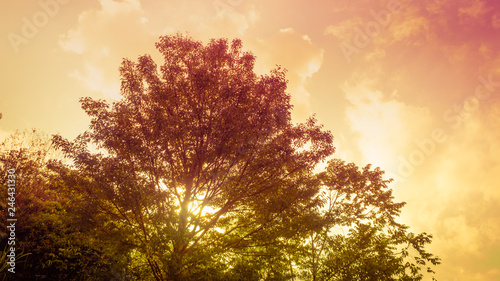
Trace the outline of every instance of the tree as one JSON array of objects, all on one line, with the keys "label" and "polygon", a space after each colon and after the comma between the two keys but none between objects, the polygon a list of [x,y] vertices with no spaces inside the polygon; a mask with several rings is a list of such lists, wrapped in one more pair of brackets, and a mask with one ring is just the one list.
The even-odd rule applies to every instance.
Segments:
[{"label": "tree", "polygon": [[[292,124],[290,98],[286,90],[285,71],[278,67],[268,75],[258,76],[253,72],[255,58],[251,53],[243,52],[241,40],[234,40],[230,43],[225,39],[212,40],[206,45],[185,36],[162,36],[156,46],[164,59],[164,64],[158,67],[149,55],[140,56],[137,63],[125,59],[120,67],[122,99],[110,105],[105,101],[82,98],[82,107],[91,118],[90,129],[71,142],[55,135],[53,142],[75,161],[73,166],[85,180],[96,211],[108,217],[108,222],[122,231],[124,239],[119,243],[128,243],[138,255],[137,261],[148,266],[154,280],[209,280],[224,279],[223,272],[234,272],[234,267],[241,266],[245,257],[263,254],[267,256],[268,277],[280,275],[281,267],[272,269],[275,258],[281,258],[277,246],[298,233],[301,228],[293,228],[289,218],[304,212],[316,204],[314,198],[321,186],[312,173],[315,165],[333,153],[332,134],[323,130],[312,117],[305,124]],[[99,151],[91,152],[88,144],[94,144]],[[262,273],[250,270],[257,276]]]},{"label": "tree", "polygon": [[358,280],[420,280],[424,277],[421,272],[424,267],[428,273],[435,273],[431,267],[440,264],[440,259],[425,251],[425,245],[431,242],[432,236],[425,233],[415,234],[409,231],[409,227],[396,221],[405,203],[398,203],[393,201],[392,191],[387,185],[392,181],[383,179],[384,172],[377,168],[372,170],[370,164],[361,169],[352,163],[347,163],[338,159],[332,159],[328,164],[326,170],[318,175],[326,188],[318,195],[322,203],[309,214],[310,220],[317,226],[307,231],[307,238],[299,243],[299,249],[302,255],[297,261],[301,268],[304,276],[311,280],[333,280],[337,281]]},{"label": "tree", "polygon": [[[15,274],[7,272],[7,268],[2,265],[1,270],[5,280],[96,280],[109,279],[110,265],[105,263],[112,260],[101,259],[107,255],[107,251],[102,251],[102,246],[93,244],[94,239],[89,227],[85,228],[77,218],[73,211],[78,200],[82,195],[62,184],[62,176],[61,172],[66,170],[57,160],[61,158],[61,151],[55,149],[49,136],[36,130],[21,132],[16,132],[0,143],[0,170],[1,180],[0,189],[3,194],[7,194],[7,177],[9,170],[14,170],[15,180],[15,191],[11,193],[15,200],[12,209],[16,219],[15,226],[15,244],[10,245],[16,249],[16,261]],[[8,212],[4,211],[0,213],[1,221],[6,221]],[[5,240],[6,234],[1,231],[0,235],[2,239],[1,245],[7,245]],[[0,259],[5,263],[6,252],[1,252]],[[1,203],[2,210],[7,210],[6,200]],[[114,263],[119,264],[115,259]]]}]

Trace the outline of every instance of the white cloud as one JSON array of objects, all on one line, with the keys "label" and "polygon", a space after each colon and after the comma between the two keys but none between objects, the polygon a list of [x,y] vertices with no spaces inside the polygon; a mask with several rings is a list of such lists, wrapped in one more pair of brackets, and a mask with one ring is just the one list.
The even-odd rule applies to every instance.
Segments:
[{"label": "white cloud", "polygon": [[294,107],[294,117],[300,119],[306,118],[311,115],[310,108],[310,94],[307,88],[307,82],[320,68],[323,62],[324,50],[318,46],[305,34],[301,34],[292,28],[283,28],[271,37],[263,39],[251,40],[249,46],[253,53],[257,56],[256,67],[256,72],[259,74],[267,73],[278,64],[287,69],[287,78],[289,82],[287,91],[291,94]]},{"label": "white cloud", "polygon": [[140,1],[132,0],[124,0],[119,2],[114,0],[100,0],[100,3],[102,8],[102,12],[103,14],[114,15],[122,13],[127,13],[131,11],[140,11],[141,9]]},{"label": "white cloud", "polygon": [[73,70],[68,76],[75,78],[92,91],[100,93],[108,98],[118,99],[120,86],[118,69],[123,58],[127,57],[132,59],[148,50],[153,50],[156,36],[147,30],[148,21],[144,14],[139,1],[129,0],[124,1],[100,0],[100,10],[92,10],[81,12],[78,21],[78,26],[60,37],[59,44],[63,50],[79,55],[82,60],[82,68]]},{"label": "white cloud", "polygon": [[422,38],[427,38],[429,31],[429,20],[424,17],[410,17],[390,26],[390,30],[392,34],[393,41],[405,41],[407,44],[420,45],[423,43]]},{"label": "white cloud", "polygon": [[350,42],[353,34],[354,28],[363,24],[363,19],[359,17],[352,17],[348,19],[347,19],[336,24],[330,25],[325,28],[324,33],[324,34],[328,34],[338,38],[341,40],[345,41]]},{"label": "white cloud", "polygon": [[85,85],[89,90],[96,92],[102,92],[105,96],[116,100],[120,98],[120,86],[118,80],[112,81],[106,79],[106,76],[110,76],[104,73],[102,69],[90,63],[85,63],[85,67],[84,71],[76,70],[68,76],[75,78]]},{"label": "white cloud", "polygon": [[491,25],[496,29],[500,29],[500,13],[495,13],[492,18],[491,21]]},{"label": "white cloud", "polygon": [[415,139],[429,128],[432,120],[429,110],[427,108],[408,105],[398,100],[396,93],[385,94],[380,91],[371,89],[368,80],[354,85],[345,84],[343,87],[347,99],[352,105],[346,109],[346,113],[351,126],[352,131],[358,134],[358,147],[364,157],[364,161],[378,166],[392,174],[396,174],[398,169],[398,156],[403,155],[406,150],[410,147]]},{"label": "white cloud", "polygon": [[488,10],[485,6],[485,2],[478,0],[474,0],[476,1],[471,1],[472,3],[468,6],[459,8],[459,15],[461,18],[465,16],[475,18],[483,16],[487,11]]},{"label": "white cloud", "polygon": [[[482,109],[465,121],[461,127],[448,133],[449,140],[437,149],[432,159],[423,166],[420,174],[426,177],[413,177],[405,186],[406,197],[412,199],[407,208],[407,218],[412,226],[434,234],[433,250],[443,259],[442,272],[448,272],[448,276],[442,276],[441,279],[458,277],[462,280],[487,281],[497,280],[500,275],[495,263],[491,263],[492,257],[496,256],[500,243],[500,190],[498,189],[500,169],[500,146],[499,142],[500,134],[496,129],[500,124],[500,103],[489,105],[482,105]],[[461,271],[460,275],[451,276],[451,272]]]},{"label": "white cloud", "polygon": [[[138,55],[149,53],[159,62],[160,57],[155,49],[154,44],[160,35],[167,35],[177,31],[186,32],[196,40],[206,41],[212,38],[224,37],[229,38],[243,37],[250,24],[256,22],[259,18],[259,11],[254,7],[244,7],[243,2],[236,6],[223,6],[223,11],[215,9],[215,4],[200,2],[196,4],[181,1],[173,3],[143,3],[154,6],[155,10],[144,10],[138,0],[119,1],[115,0],[100,0],[100,9],[84,11],[80,14],[77,26],[60,37],[59,44],[63,50],[79,55],[82,59],[82,68],[73,70],[70,76],[75,78],[92,91],[98,92],[106,97],[117,98],[119,86],[118,68],[123,58],[135,59]],[[220,11],[219,16],[214,12]],[[179,17],[179,14],[188,16]]]}]

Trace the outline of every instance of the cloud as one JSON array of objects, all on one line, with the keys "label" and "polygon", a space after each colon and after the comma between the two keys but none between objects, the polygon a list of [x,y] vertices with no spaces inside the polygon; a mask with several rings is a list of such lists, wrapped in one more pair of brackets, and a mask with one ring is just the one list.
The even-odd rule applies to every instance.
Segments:
[{"label": "cloud", "polygon": [[361,17],[353,17],[342,21],[334,25],[328,25],[325,29],[324,34],[329,35],[327,34],[332,35],[340,40],[348,42],[351,41],[352,34],[355,27],[358,27],[362,25],[363,21]]},{"label": "cloud", "polygon": [[272,36],[264,39],[248,40],[250,48],[257,57],[256,66],[256,72],[259,74],[269,73],[269,70],[275,68],[278,64],[287,70],[287,78],[289,82],[287,91],[291,94],[294,107],[294,117],[300,119],[304,119],[311,115],[310,104],[310,94],[307,88],[307,83],[314,74],[319,71],[324,59],[324,50],[318,46],[305,34],[301,34],[292,28],[283,28]]},{"label": "cloud", "polygon": [[433,14],[442,14],[444,13],[446,9],[446,5],[450,3],[446,1],[448,0],[435,0],[433,1],[429,1],[429,3],[426,3],[425,8],[425,10]]},{"label": "cloud", "polygon": [[75,78],[80,81],[84,83],[85,86],[92,91],[97,92],[103,93],[106,97],[110,97],[114,99],[119,99],[120,85],[115,81],[107,80],[106,77],[112,76],[103,72],[102,68],[98,67],[91,63],[85,63],[85,67],[83,71],[78,70],[74,70],[69,76]]},{"label": "cloud", "polygon": [[459,12],[459,16],[463,19],[469,17],[475,19],[476,19],[483,16],[488,10],[485,6],[484,2],[480,0],[475,0],[468,6],[459,8],[458,10]]},{"label": "cloud", "polygon": [[140,1],[136,0],[123,0],[122,2],[118,2],[113,0],[102,0],[100,1],[102,8],[103,14],[114,15],[136,11],[140,11],[141,9]]},{"label": "cloud", "polygon": [[[162,11],[168,6],[169,10],[186,11],[186,16],[175,21],[171,18],[145,10],[138,1],[132,0],[125,1],[101,0],[99,9],[85,11],[80,14],[77,26],[62,35],[59,42],[61,49],[82,57],[82,67],[73,70],[69,75],[79,81],[89,90],[100,93],[106,98],[119,99],[119,79],[118,68],[123,58],[133,58],[142,53],[156,54],[154,44],[159,36],[171,33],[176,30],[186,32],[195,39],[206,42],[212,38],[224,37],[229,38],[242,38],[246,48],[250,49],[256,54],[261,73],[267,73],[278,63],[288,70],[287,77],[290,81],[288,90],[292,95],[292,102],[295,106],[294,114],[300,118],[310,115],[309,104],[309,93],[306,88],[307,81],[320,67],[323,61],[323,50],[314,44],[307,35],[298,33],[293,29],[278,30],[270,37],[261,40],[246,34],[251,25],[260,19],[259,10],[253,6],[236,2],[222,6],[210,5],[201,1],[198,6],[191,3],[179,2],[172,5],[145,2],[144,5],[157,5],[155,9]],[[154,58],[160,63],[161,58]]]},{"label": "cloud", "polygon": [[392,33],[393,42],[402,41],[406,41],[411,43],[409,44],[420,45],[426,42],[419,39],[426,38],[429,30],[429,20],[423,17],[411,17],[404,19],[401,23],[391,25],[390,29]]},{"label": "cloud", "polygon": [[494,14],[491,19],[491,24],[494,29],[500,29],[500,12],[499,14],[498,12]]},{"label": "cloud", "polygon": [[[443,46],[443,54],[445,54],[445,56],[449,61],[451,65],[459,66],[459,67],[464,65],[471,56],[472,55],[470,55],[472,51],[476,54],[476,50],[470,50],[476,48],[470,43],[463,43],[465,44],[457,45],[447,45]],[[484,54],[488,51],[485,49],[482,50],[485,52],[481,52],[479,53]]]},{"label": "cloud", "polygon": [[[158,63],[162,60],[155,49],[154,45],[159,36],[171,34],[177,31],[187,33],[197,40],[207,41],[212,38],[223,37],[230,38],[243,37],[250,24],[259,20],[259,12],[254,7],[235,2],[220,6],[220,1],[212,2],[201,1],[196,4],[192,2],[178,1],[174,3],[155,3],[148,1],[142,3],[137,0],[118,1],[114,0],[100,0],[100,8],[82,12],[78,19],[78,25],[61,36],[59,44],[63,50],[80,56],[82,60],[82,67],[73,70],[70,75],[91,91],[97,92],[108,98],[119,99],[119,77],[118,68],[123,58],[135,59],[138,55],[146,53],[151,54]],[[142,5],[147,6],[147,10]]]},{"label": "cloud", "polygon": [[154,29],[163,35],[175,32],[189,33],[193,38],[206,42],[210,39],[223,37],[227,38],[244,37],[249,28],[254,24],[260,20],[260,12],[258,8],[251,3],[244,1],[223,1],[219,0],[211,1],[206,1],[195,0],[191,1],[174,1],[164,2],[156,1],[144,1],[143,5],[147,9],[146,14],[151,23],[149,27]]},{"label": "cloud", "polygon": [[[437,0],[421,2],[412,1],[401,13],[393,17],[390,26],[372,38],[371,46],[362,50],[364,59],[355,61],[349,65],[354,73],[341,86],[350,105],[345,111],[351,129],[356,135],[355,143],[363,158],[361,164],[371,163],[387,171],[387,177],[395,178],[397,182],[391,183],[397,201],[404,201],[408,203],[403,210],[400,221],[411,226],[414,232],[425,232],[433,234],[434,238],[429,250],[442,258],[443,264],[437,268],[437,280],[461,280],[484,281],[500,280],[500,192],[499,188],[500,159],[500,106],[498,90],[488,100],[480,102],[479,109],[471,113],[470,117],[455,129],[442,115],[451,109],[459,113],[466,100],[473,95],[478,84],[477,75],[486,77],[491,73],[493,81],[498,82],[500,56],[494,51],[499,49],[500,40],[492,35],[500,26],[500,15],[488,1],[459,1]],[[346,26],[329,26],[324,33],[346,38],[351,28]],[[403,161],[412,162],[414,170],[403,175],[401,171]],[[431,143],[434,130],[439,130],[443,137],[442,141]]]},{"label": "cloud", "polygon": [[208,15],[202,16],[194,16],[190,21],[196,38],[206,41],[209,39],[218,37],[235,38],[240,38],[244,37],[246,32],[250,27],[251,24],[259,20],[259,12],[253,7],[251,7],[247,10],[236,11],[236,7],[229,6],[226,10],[219,10],[217,16]]},{"label": "cloud", "polygon": [[[420,153],[424,156],[422,164],[415,167],[414,173],[400,181],[398,168],[400,156],[408,157],[416,149],[422,150],[418,143],[431,138],[432,131],[439,126],[428,108],[406,103],[397,92],[384,92],[375,88],[377,78],[368,79],[366,75],[355,76],[342,87],[351,105],[345,110],[352,130],[357,133],[358,148],[364,157],[363,163],[371,163],[387,171],[387,177],[396,178],[396,182],[392,184],[397,200],[408,202],[399,221],[412,226],[413,231],[431,233],[435,236],[429,250],[442,258],[444,264],[437,268],[439,280],[458,280],[491,281],[500,279],[500,271],[497,263],[500,259],[500,189],[498,189],[500,169],[500,133],[497,129],[500,125],[500,103],[492,96],[485,102],[456,128],[442,128],[446,139],[443,143],[434,143],[428,153]],[[370,73],[377,73],[375,69],[370,69]],[[375,77],[383,74],[381,69]]]},{"label": "cloud", "polygon": [[386,51],[384,49],[378,48],[371,52],[367,52],[365,56],[365,61],[369,63],[374,61],[383,59],[386,55]]},{"label": "cloud", "polygon": [[75,78],[92,91],[100,93],[107,98],[118,99],[120,87],[118,69],[121,62],[124,57],[134,58],[145,51],[153,49],[156,38],[148,29],[147,25],[148,21],[139,1],[131,0],[122,1],[106,0],[100,0],[100,10],[90,10],[82,12],[78,19],[78,26],[61,36],[59,44],[63,50],[77,55],[82,58],[82,68],[73,70],[69,76]]},{"label": "cloud", "polygon": [[402,155],[412,143],[412,140],[421,135],[429,128],[432,121],[428,108],[409,105],[398,99],[397,92],[385,94],[378,90],[374,90],[368,79],[351,84],[346,84],[342,87],[347,99],[351,104],[346,110],[346,114],[351,126],[351,130],[357,134],[358,138],[357,142],[358,148],[364,157],[363,162],[370,163],[383,168],[392,177],[396,177],[398,168],[398,156]]},{"label": "cloud", "polygon": [[[448,141],[436,148],[435,153],[429,156],[432,160],[427,162],[406,186],[405,197],[413,199],[407,207],[407,218],[412,226],[433,233],[435,238],[432,248],[444,261],[439,271],[447,272],[448,276],[441,276],[441,279],[454,279],[480,281],[491,281],[500,279],[499,263],[491,263],[492,259],[500,259],[500,227],[500,190],[498,189],[500,169],[500,146],[499,142],[500,134],[496,129],[500,124],[500,102],[489,105],[483,104],[480,111],[467,119],[461,127],[448,133]],[[452,272],[461,272],[453,277]]]}]

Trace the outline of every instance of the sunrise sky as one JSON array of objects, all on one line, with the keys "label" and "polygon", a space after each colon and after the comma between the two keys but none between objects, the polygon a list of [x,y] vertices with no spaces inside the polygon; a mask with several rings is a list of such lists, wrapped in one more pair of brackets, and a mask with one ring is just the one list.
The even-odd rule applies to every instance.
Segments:
[{"label": "sunrise sky", "polygon": [[120,98],[118,69],[123,57],[134,59],[147,53],[158,59],[154,44],[160,35],[182,32],[205,42],[211,38],[241,38],[245,48],[257,56],[256,72],[264,74],[279,64],[288,70],[289,88],[294,106],[294,120],[302,121],[315,112],[318,119],[335,137],[336,157],[363,166],[369,163],[381,167],[394,182],[396,200],[408,202],[400,219],[411,226],[413,231],[433,233],[435,239],[429,250],[442,258],[443,264],[437,268],[439,281],[500,281],[500,2],[493,0],[318,0],[314,1],[282,0],[219,0],[197,1],[103,0],[81,1],[73,0],[1,1],[1,46],[0,137],[3,138],[18,129],[36,128],[49,134],[58,133],[72,139],[87,128],[89,120],[77,101],[82,96],[111,100]]}]

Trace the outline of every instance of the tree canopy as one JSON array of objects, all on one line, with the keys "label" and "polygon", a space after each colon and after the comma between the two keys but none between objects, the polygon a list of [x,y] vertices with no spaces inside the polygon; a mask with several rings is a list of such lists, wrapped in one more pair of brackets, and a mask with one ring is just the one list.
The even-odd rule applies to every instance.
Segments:
[{"label": "tree canopy", "polygon": [[[334,152],[333,135],[321,126],[313,116],[303,123],[292,122],[290,96],[287,92],[286,71],[279,66],[266,75],[255,75],[253,68],[256,57],[251,53],[243,51],[241,40],[213,39],[207,45],[181,34],[161,37],[156,46],[164,60],[159,66],[149,55],[139,56],[136,62],[125,58],[120,68],[122,99],[111,103],[90,98],[81,98],[82,109],[91,117],[89,129],[70,142],[59,135],[53,136],[53,143],[73,162],[69,165],[58,162],[52,163],[47,184],[65,195],[61,209],[60,234],[64,236],[72,232],[86,233],[82,243],[70,246],[75,254],[106,253],[98,263],[90,257],[84,260],[88,271],[105,275],[105,271],[120,269],[119,278],[131,280],[421,280],[424,269],[432,273],[431,265],[438,265],[440,260],[424,250],[432,236],[425,233],[413,235],[408,227],[396,221],[404,204],[395,202],[382,170],[368,166],[361,168],[330,157]],[[317,163],[330,159],[325,171],[317,172]],[[67,280],[87,280],[82,276]],[[47,229],[42,235],[47,235],[53,230]]]}]

